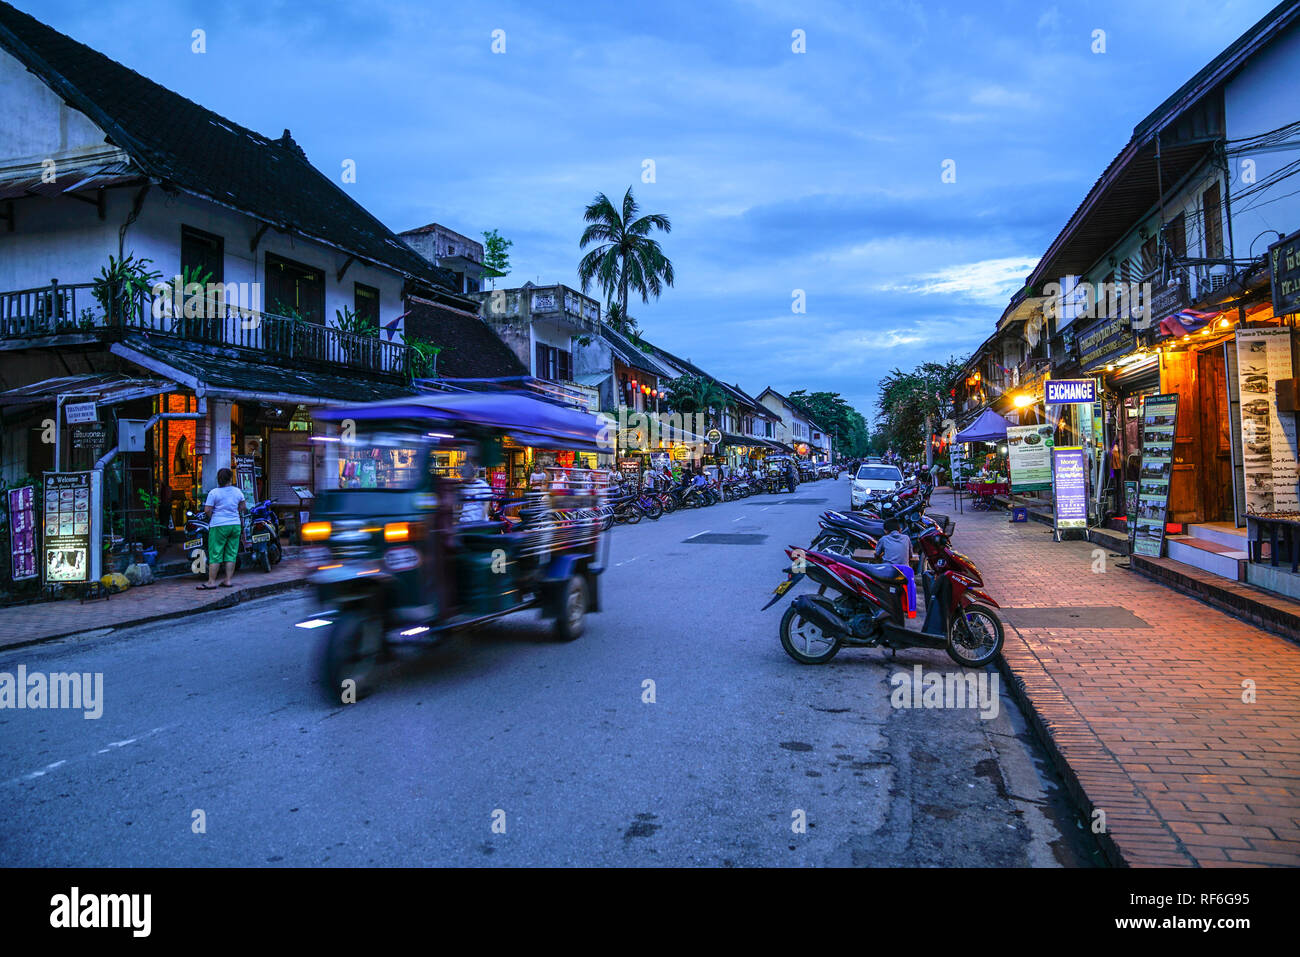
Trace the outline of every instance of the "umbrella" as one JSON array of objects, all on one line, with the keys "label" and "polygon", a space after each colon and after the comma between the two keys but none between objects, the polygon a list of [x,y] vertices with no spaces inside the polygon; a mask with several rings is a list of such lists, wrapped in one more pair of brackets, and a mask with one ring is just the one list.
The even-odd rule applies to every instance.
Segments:
[{"label": "umbrella", "polygon": [[963,443],[983,441],[994,441],[1005,439],[1009,422],[991,409],[987,409],[972,423],[956,435],[954,442]]}]

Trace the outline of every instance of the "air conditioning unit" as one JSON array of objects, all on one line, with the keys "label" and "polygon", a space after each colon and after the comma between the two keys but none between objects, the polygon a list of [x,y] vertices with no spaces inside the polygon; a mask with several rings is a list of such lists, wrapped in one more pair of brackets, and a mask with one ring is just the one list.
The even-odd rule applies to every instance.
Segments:
[{"label": "air conditioning unit", "polygon": [[1206,280],[1206,289],[1211,292],[1216,291],[1226,286],[1232,278],[1226,265],[1217,265],[1210,268]]}]

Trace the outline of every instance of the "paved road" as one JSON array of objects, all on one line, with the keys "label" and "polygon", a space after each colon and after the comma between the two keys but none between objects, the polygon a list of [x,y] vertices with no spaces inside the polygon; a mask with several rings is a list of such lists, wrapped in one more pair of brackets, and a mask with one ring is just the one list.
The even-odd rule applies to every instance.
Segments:
[{"label": "paved road", "polygon": [[[952,670],[942,652],[844,651],[826,667],[799,667],[785,656],[775,635],[780,610],[758,611],[779,576],[783,545],[807,542],[821,508],[845,505],[847,481],[802,485],[796,495],[757,497],[615,530],[613,565],[603,581],[606,606],[577,643],[556,645],[532,615],[514,617],[388,669],[380,692],[355,706],[328,708],[308,671],[312,633],[292,627],[311,609],[306,596],[270,599],[173,623],[0,654],[0,670],[103,672],[105,705],[98,721],[67,711],[0,711],[0,865],[53,865],[1088,865],[1097,861],[1010,699],[1002,695],[998,717],[982,721],[976,711],[891,709],[889,675],[900,669]],[[759,544],[714,544],[692,538],[706,532],[767,537]],[[202,811],[207,832],[194,834],[196,811]],[[808,820],[805,834],[791,829],[801,813]],[[646,681],[654,682],[654,703],[644,703]]]}]

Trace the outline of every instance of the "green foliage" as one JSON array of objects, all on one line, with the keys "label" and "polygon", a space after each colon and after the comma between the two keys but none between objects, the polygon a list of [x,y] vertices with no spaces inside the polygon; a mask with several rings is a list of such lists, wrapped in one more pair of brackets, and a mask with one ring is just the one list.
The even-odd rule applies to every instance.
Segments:
[{"label": "green foliage", "polygon": [[416,337],[408,337],[402,333],[402,340],[409,350],[409,375],[413,378],[426,378],[435,375],[437,357],[444,347],[436,345],[426,340]]},{"label": "green foliage", "polygon": [[636,291],[647,304],[652,296],[657,299],[665,286],[674,284],[674,267],[650,232],[657,229],[665,233],[672,231],[668,216],[656,213],[638,217],[639,208],[629,186],[619,209],[601,192],[584,210],[584,219],[588,224],[580,239],[581,250],[594,243],[596,247],[581,258],[577,269],[583,293],[595,282],[605,291],[608,313],[615,304],[620,308],[620,322],[627,323],[629,291]]},{"label": "green foliage", "polygon": [[964,359],[950,358],[945,362],[925,362],[908,373],[895,368],[880,381],[878,403],[881,415],[881,429],[888,447],[906,456],[915,457],[924,453],[928,439],[926,421],[928,415],[931,428],[937,431],[943,420],[953,413],[950,384],[964,365]]},{"label": "green foliage", "polygon": [[110,255],[107,266],[102,267],[99,274],[92,282],[92,294],[109,321],[120,321],[129,314],[134,303],[141,302],[161,277],[161,273],[149,268],[153,261],[147,258],[137,258],[132,254],[128,254],[120,260]]},{"label": "green foliage", "polygon": [[719,410],[727,405],[727,396],[714,380],[689,374],[671,380],[665,385],[668,392],[667,406],[672,411],[687,414]]},{"label": "green foliage", "polygon": [[345,305],[342,309],[336,309],[336,328],[341,332],[352,335],[373,337],[378,335],[378,324],[371,318],[358,314]]},{"label": "green foliage", "polygon": [[511,266],[508,251],[513,244],[512,240],[501,237],[496,229],[483,232],[484,242],[484,265],[488,270],[485,274],[493,280],[491,288],[495,289],[495,278],[503,277],[509,274]]},{"label": "green foliage", "polygon": [[827,430],[832,438],[832,453],[849,457],[858,457],[870,454],[870,438],[865,418],[845,401],[839,393],[819,391],[810,393],[801,389],[790,393],[787,398],[810,418]]},{"label": "green foliage", "polygon": [[140,488],[136,491],[145,511],[143,522],[146,535],[145,541],[146,545],[158,539],[162,533],[162,524],[159,519],[159,512],[161,505],[161,497],[152,493],[146,489]]}]

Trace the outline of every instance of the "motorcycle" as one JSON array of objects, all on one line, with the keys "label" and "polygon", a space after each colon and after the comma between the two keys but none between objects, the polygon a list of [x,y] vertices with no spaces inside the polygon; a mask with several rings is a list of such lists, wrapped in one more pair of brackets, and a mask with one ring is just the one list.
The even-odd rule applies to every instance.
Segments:
[{"label": "motorcycle", "polygon": [[999,605],[983,588],[983,581],[971,559],[953,550],[947,537],[938,529],[928,528],[917,538],[922,560],[925,618],[919,630],[906,626],[915,613],[909,611],[909,589],[906,574],[896,565],[858,562],[848,557],[790,547],[785,552],[793,561],[764,610],[779,602],[805,576],[820,587],[816,593],[798,595],[783,615],[779,628],[782,648],[800,664],[822,664],[832,659],[843,646],[903,648],[908,647],[942,648],[960,665],[973,668],[991,663],[1001,651],[1004,643],[1003,625],[995,610]]},{"label": "motorcycle", "polygon": [[268,499],[255,505],[250,511],[249,516],[252,523],[262,522],[267,528],[261,530],[255,529],[251,530],[253,536],[268,533],[267,550],[271,565],[277,565],[283,558],[283,549],[280,538],[282,530],[278,514],[272,509],[275,501]]},{"label": "motorcycle", "polygon": [[[278,533],[265,517],[254,518],[250,516],[241,532],[239,548],[236,555],[235,566],[237,570],[249,563],[269,573],[273,564],[280,559],[272,560],[272,541],[276,550],[280,549]],[[187,511],[184,548],[191,558],[196,558],[201,553],[205,560],[210,551],[208,544],[209,524],[204,514]]]}]

